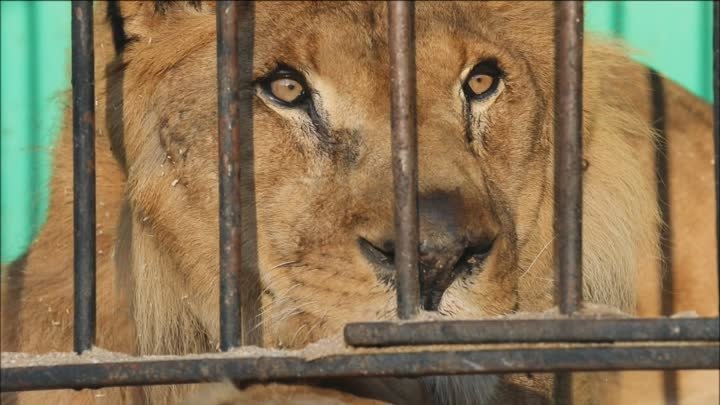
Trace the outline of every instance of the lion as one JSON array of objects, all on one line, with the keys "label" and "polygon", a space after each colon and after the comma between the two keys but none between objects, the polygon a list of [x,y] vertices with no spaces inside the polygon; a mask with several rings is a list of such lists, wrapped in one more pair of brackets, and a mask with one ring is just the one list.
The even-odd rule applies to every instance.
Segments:
[{"label": "lion", "polygon": [[[390,132],[390,88],[387,13],[385,2],[258,2],[254,7],[252,56],[253,140],[243,144],[243,343],[292,350],[338,333],[347,322],[394,319],[396,310]],[[218,348],[218,245],[217,102],[215,4],[208,1],[98,3],[95,12],[97,163],[97,347],[138,355],[213,352]],[[416,12],[417,111],[422,309],[448,319],[470,319],[542,311],[554,308],[553,159],[554,35],[552,2],[418,2]],[[583,291],[585,300],[642,317],[691,310],[703,315],[717,315],[716,267],[710,107],[671,81],[651,73],[616,44],[587,37],[584,49]],[[3,280],[3,350],[37,353],[72,350],[72,162],[71,107],[56,147],[49,219],[18,270],[8,271]],[[410,383],[431,404],[552,403],[551,381],[545,377],[480,375],[389,381],[391,388]],[[123,387],[77,392],[66,390],[18,393],[18,403],[91,404],[173,404],[198,392],[198,386]],[[635,373],[619,380],[609,373],[580,380],[575,388],[583,404],[608,403],[633,393]],[[672,224],[672,269],[674,306],[661,308],[659,295],[668,224]],[[669,201],[659,201],[657,156],[668,164]],[[658,84],[663,86],[665,131],[658,131],[652,99],[659,94]],[[354,389],[351,382],[340,389],[383,400],[372,388]],[[237,392],[237,404],[254,396],[263,386]],[[688,384],[717,376],[693,372],[686,374]],[[307,387],[309,395],[332,400],[327,390]],[[648,395],[647,375],[643,375],[642,395]],[[615,380],[624,389],[604,388]],[[345,400],[369,403],[357,395]]]}]

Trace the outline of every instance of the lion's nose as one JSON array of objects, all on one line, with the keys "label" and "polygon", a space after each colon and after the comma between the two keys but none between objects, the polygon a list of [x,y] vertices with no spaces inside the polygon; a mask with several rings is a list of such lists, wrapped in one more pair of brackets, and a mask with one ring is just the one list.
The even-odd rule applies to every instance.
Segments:
[{"label": "lion's nose", "polygon": [[468,223],[465,219],[469,215],[458,193],[435,192],[421,196],[418,202],[420,231],[419,238],[419,257],[422,305],[427,310],[437,310],[439,304],[443,294],[459,275],[466,274],[480,265],[491,250],[493,238],[488,238],[481,230],[468,228]]},{"label": "lion's nose", "polygon": [[[419,241],[418,250],[422,305],[427,310],[437,310],[443,294],[457,278],[478,268],[490,252],[495,237],[488,237],[482,230],[469,228],[468,223],[465,219],[469,215],[459,197],[453,193],[436,192],[421,196],[418,201],[419,215]],[[394,280],[394,244],[392,239],[377,243],[361,239],[360,244],[366,256],[376,264],[381,279]]]}]

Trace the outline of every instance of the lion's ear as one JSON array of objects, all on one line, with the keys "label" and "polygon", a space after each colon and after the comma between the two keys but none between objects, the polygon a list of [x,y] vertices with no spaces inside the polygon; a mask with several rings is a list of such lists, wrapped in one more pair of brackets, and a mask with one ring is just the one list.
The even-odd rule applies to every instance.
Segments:
[{"label": "lion's ear", "polygon": [[195,13],[207,9],[215,10],[215,1],[186,0],[182,1],[156,0],[154,1],[109,1],[107,8],[107,14],[108,20],[112,26],[116,50],[122,51],[129,42],[145,37],[152,32],[154,26],[170,19],[177,22],[183,14]]}]

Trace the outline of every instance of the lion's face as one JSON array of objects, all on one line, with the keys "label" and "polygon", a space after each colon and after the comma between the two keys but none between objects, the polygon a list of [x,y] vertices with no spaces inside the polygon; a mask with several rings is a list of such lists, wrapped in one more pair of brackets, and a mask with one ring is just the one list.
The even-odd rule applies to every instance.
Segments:
[{"label": "lion's face", "polygon": [[[392,263],[394,231],[390,112],[390,74],[386,8],[383,4],[263,3],[256,4],[254,55],[254,108],[252,144],[244,143],[245,162],[244,223],[247,245],[243,252],[249,274],[257,266],[262,293],[262,326],[266,344],[296,347],[339,330],[348,321],[393,318],[396,304]],[[509,313],[518,307],[517,280],[547,239],[546,225],[537,223],[549,207],[543,202],[552,189],[548,102],[551,98],[552,45],[550,7],[542,4],[520,8],[499,4],[418,3],[416,14],[417,118],[419,165],[419,210],[423,308],[456,317]],[[126,51],[123,140],[128,168],[128,196],[136,221],[170,257],[180,276],[177,287],[211,335],[217,330],[218,232],[216,57],[214,10],[204,5],[198,11],[188,7],[161,22],[150,22]]]}]

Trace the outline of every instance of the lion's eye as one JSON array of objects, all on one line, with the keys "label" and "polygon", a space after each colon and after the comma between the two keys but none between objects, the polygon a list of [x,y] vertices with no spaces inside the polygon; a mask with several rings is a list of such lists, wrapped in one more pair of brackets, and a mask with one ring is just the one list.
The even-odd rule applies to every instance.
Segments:
[{"label": "lion's eye", "polygon": [[293,69],[285,67],[281,67],[265,78],[261,80],[261,85],[273,101],[285,107],[296,107],[304,103],[308,98],[308,90],[304,79],[300,73]]},{"label": "lion's eye", "polygon": [[502,74],[495,61],[486,61],[478,64],[470,71],[463,85],[463,91],[468,100],[480,100],[494,93],[498,86]]},{"label": "lion's eye", "polygon": [[495,78],[489,75],[483,74],[479,74],[473,76],[468,79],[468,86],[473,93],[473,94],[478,95],[482,94],[489,90],[492,86],[494,82]]},{"label": "lion's eye", "polygon": [[302,85],[297,81],[290,78],[281,78],[270,82],[270,88],[271,92],[274,97],[284,102],[291,104],[303,95],[305,91]]}]

